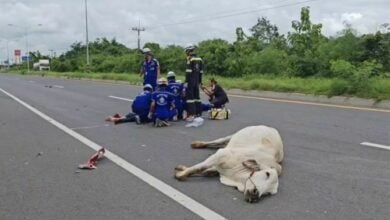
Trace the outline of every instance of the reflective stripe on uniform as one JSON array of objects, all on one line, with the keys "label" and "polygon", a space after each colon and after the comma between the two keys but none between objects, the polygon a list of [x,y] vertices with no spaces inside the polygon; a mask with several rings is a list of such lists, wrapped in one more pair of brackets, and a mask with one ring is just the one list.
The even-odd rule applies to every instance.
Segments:
[{"label": "reflective stripe on uniform", "polygon": [[192,72],[192,69],[186,69],[186,72]]},{"label": "reflective stripe on uniform", "polygon": [[186,100],[186,103],[195,103],[195,100]]},{"label": "reflective stripe on uniform", "polygon": [[201,61],[203,60],[199,57],[193,57],[189,60],[192,61]]},{"label": "reflective stripe on uniform", "polygon": [[193,101],[195,102],[201,102],[201,100],[200,99],[196,99],[196,100]]}]

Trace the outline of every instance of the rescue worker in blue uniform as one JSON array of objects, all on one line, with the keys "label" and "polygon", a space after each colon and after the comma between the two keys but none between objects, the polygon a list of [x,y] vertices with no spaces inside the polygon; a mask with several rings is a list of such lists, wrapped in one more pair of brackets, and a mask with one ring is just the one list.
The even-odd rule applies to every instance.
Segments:
[{"label": "rescue worker in blue uniform", "polygon": [[175,105],[177,112],[177,119],[182,119],[183,117],[183,113],[184,107],[183,102],[184,94],[184,88],[183,84],[176,81],[175,74],[173,71],[169,71],[167,75],[168,82],[167,91],[174,95],[175,99]]},{"label": "rescue worker in blue uniform", "polygon": [[150,84],[153,88],[153,90],[155,90],[157,82],[158,77],[159,79],[160,73],[160,66],[158,61],[153,55],[152,51],[148,48],[144,48],[143,51],[145,58],[141,68],[140,74],[141,78],[143,75],[143,85]]},{"label": "rescue worker in blue uniform", "polygon": [[185,82],[186,91],[185,89],[185,96],[187,109],[187,121],[191,122],[196,117],[200,117],[202,113],[202,108],[201,104],[199,87],[202,85],[203,63],[202,59],[195,54],[196,45],[189,44],[185,49],[187,56],[187,64]]},{"label": "rescue worker in blue uniform", "polygon": [[162,78],[158,80],[158,87],[156,91],[152,93],[152,101],[149,114],[148,113],[148,118],[154,120],[155,126],[158,127],[169,126],[170,124],[168,123],[169,119],[174,117],[177,115],[174,102],[174,95],[167,91],[167,80],[164,78]]},{"label": "rescue worker in blue uniform", "polygon": [[137,124],[146,123],[152,121],[148,118],[148,114],[150,110],[150,106],[152,101],[152,92],[153,88],[150,84],[146,84],[143,89],[143,93],[142,91],[138,96],[137,95],[131,106],[132,110],[133,111],[129,113],[125,116],[121,116],[118,114],[116,114],[107,118],[106,121],[114,122],[114,124],[117,124],[131,122],[136,122]]}]

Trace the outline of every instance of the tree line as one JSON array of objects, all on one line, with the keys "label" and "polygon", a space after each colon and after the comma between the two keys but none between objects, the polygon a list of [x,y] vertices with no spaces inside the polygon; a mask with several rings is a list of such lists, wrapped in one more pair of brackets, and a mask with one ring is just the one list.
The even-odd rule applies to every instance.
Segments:
[{"label": "tree line", "polygon": [[[199,42],[198,47],[198,53],[204,60],[206,73],[229,77],[237,77],[256,74],[271,75],[307,77],[317,76],[322,77],[339,77],[353,81],[363,81],[367,78],[374,76],[389,77],[390,69],[390,24],[384,24],[380,27],[384,30],[374,33],[359,35],[350,24],[345,24],[345,28],[335,36],[327,37],[322,34],[322,24],[313,24],[310,19],[310,10],[307,6],[301,9],[300,20],[292,21],[292,30],[285,35],[279,33],[278,27],[270,22],[267,18],[262,17],[258,19],[256,24],[246,34],[240,26],[236,30],[236,40],[231,43],[222,39],[212,39]],[[91,59],[90,71],[97,72],[132,73],[138,72],[143,58],[141,52],[136,49],[130,49],[113,39],[100,38],[89,44]],[[185,69],[185,55],[181,46],[173,45],[162,47],[156,43],[147,43],[143,46],[151,48],[160,62],[162,73],[172,70],[178,73],[183,73]],[[73,43],[70,50],[52,60],[52,70],[62,72],[85,71],[85,46],[80,42]],[[41,55],[37,52],[32,54],[35,59],[39,59]]]}]

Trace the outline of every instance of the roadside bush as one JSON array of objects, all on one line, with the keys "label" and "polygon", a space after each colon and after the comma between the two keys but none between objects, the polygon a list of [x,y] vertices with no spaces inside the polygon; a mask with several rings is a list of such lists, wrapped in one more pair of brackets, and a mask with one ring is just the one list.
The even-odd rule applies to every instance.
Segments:
[{"label": "roadside bush", "polygon": [[252,54],[249,58],[250,63],[249,61],[246,71],[247,74],[259,73],[262,74],[278,74],[285,73],[288,68],[288,56],[286,52],[277,49],[271,48],[267,48],[261,51],[262,52]]},{"label": "roadside bush", "polygon": [[331,60],[330,62],[331,64],[330,69],[332,73],[333,76],[347,79],[348,78],[353,77],[354,74],[356,70],[355,66],[349,62],[344,60]]}]

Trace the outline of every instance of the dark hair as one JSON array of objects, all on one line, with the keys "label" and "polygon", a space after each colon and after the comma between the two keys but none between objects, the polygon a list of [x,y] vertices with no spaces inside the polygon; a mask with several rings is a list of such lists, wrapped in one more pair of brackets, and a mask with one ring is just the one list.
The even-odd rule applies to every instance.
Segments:
[{"label": "dark hair", "polygon": [[210,81],[211,82],[215,84],[217,84],[217,81],[213,78],[211,78]]}]

